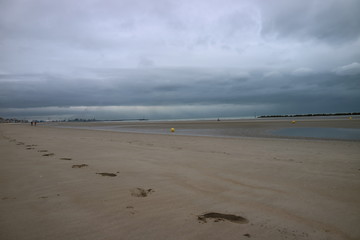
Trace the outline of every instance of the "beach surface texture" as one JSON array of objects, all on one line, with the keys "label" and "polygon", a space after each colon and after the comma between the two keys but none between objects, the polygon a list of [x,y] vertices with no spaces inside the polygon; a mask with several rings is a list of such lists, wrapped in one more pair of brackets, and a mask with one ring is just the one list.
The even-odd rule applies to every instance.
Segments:
[{"label": "beach surface texture", "polygon": [[[71,125],[64,123],[56,125],[41,123],[35,127],[28,124],[0,124],[0,239],[8,240],[23,239],[50,239],[55,240],[72,239],[87,240],[110,239],[273,239],[356,240],[360,238],[360,140],[340,140],[274,137],[267,130],[291,127],[295,125],[286,120],[248,121],[224,121],[147,123],[92,123]],[[322,120],[303,122],[304,127],[325,127],[360,128],[360,120]],[[203,129],[222,129],[229,132],[238,131],[235,137],[230,133],[213,136],[199,136],[181,135],[182,128],[197,131]],[[122,132],[113,130],[130,124],[138,132]],[[163,129],[163,134],[153,134],[150,129]],[[301,126],[302,122],[297,120],[295,126]]]}]

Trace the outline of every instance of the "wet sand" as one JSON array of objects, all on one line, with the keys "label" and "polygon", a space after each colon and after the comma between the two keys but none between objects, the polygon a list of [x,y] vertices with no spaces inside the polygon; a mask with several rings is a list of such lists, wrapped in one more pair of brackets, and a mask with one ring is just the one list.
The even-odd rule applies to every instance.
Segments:
[{"label": "wet sand", "polygon": [[[271,129],[288,125],[288,121],[267,121],[262,124],[244,123],[244,127],[252,137],[234,138],[187,136],[172,134],[149,134],[57,128],[40,124],[36,127],[18,124],[0,124],[0,212],[0,239],[190,239],[360,239],[360,203],[360,141],[344,141],[274,138],[270,136],[260,137],[256,133],[257,128]],[[359,121],[336,121],[310,123],[328,127],[339,126],[353,128],[358,127]],[[176,125],[172,123],[156,123],[165,129],[171,127],[180,128],[182,123],[194,128],[200,124],[214,124],[207,122],[183,122]]]}]

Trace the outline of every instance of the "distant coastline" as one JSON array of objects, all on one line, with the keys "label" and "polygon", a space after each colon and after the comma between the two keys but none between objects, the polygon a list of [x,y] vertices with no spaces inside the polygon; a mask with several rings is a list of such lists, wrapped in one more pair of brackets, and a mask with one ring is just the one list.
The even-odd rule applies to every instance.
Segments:
[{"label": "distant coastline", "polygon": [[[314,117],[349,116],[360,116],[360,112],[353,112],[349,113],[326,113],[304,114],[288,114],[268,115],[254,116],[259,119],[264,118],[285,118],[308,117]],[[44,122],[105,122],[136,121],[148,121],[151,119],[143,118],[135,118],[113,119],[101,119],[101,120],[93,118],[88,119],[80,118],[73,118],[75,119],[52,120],[31,120],[39,123]],[[30,121],[26,119],[6,118],[0,117],[0,123],[29,123]],[[165,119],[160,119],[154,121],[178,121],[201,120],[212,120],[217,118],[213,117],[215,118],[187,119]],[[222,120],[237,119],[250,119],[254,117],[247,116],[249,117],[232,117],[218,118],[217,117],[218,121]]]},{"label": "distant coastline", "polygon": [[352,113],[325,113],[307,114],[293,114],[287,115],[289,114],[283,115],[265,115],[259,116],[256,118],[274,118],[291,117],[310,117],[327,116],[349,116],[360,115],[360,112],[354,112]]},{"label": "distant coastline", "polygon": [[[60,120],[53,120],[49,121],[39,120],[32,120],[32,121],[41,123],[44,122],[98,122],[115,121],[148,121],[149,119],[142,118],[138,119],[126,119],[108,120],[102,120],[90,119],[86,119],[74,118],[76,119]],[[0,117],[0,123],[28,123],[31,121],[27,120],[14,118],[4,118]]]}]

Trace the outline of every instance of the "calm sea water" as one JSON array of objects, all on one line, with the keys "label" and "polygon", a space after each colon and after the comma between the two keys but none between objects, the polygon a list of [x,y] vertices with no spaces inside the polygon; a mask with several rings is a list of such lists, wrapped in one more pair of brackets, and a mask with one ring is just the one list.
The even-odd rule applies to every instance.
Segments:
[{"label": "calm sea water", "polygon": [[334,128],[304,127],[281,128],[276,130],[271,130],[264,128],[248,128],[244,127],[232,128],[225,128],[220,125],[217,127],[212,124],[212,128],[188,128],[184,127],[176,128],[175,134],[170,132],[170,128],[155,126],[150,127],[146,124],[142,125],[130,125],[103,126],[73,127],[67,126],[73,128],[79,128],[96,130],[135,133],[162,134],[181,135],[202,136],[225,137],[289,137],[310,138],[327,139],[350,140],[360,140],[360,128]]},{"label": "calm sea water", "polygon": [[353,140],[360,140],[360,129],[356,128],[282,128],[284,129],[280,129],[270,132],[273,134],[277,136],[292,137],[296,137],[317,138],[330,139]]}]

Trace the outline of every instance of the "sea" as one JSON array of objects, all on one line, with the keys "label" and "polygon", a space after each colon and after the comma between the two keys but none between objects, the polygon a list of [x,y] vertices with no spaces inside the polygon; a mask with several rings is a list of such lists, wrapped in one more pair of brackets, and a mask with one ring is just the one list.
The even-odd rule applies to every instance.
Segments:
[{"label": "sea", "polygon": [[[265,123],[273,119],[256,119],[253,117],[243,117],[241,118],[228,118],[216,119],[212,118],[204,119],[185,119],[138,121],[124,121],[114,122],[106,121],[105,124],[84,125],[80,124],[60,125],[58,127],[74,128],[131,133],[161,134],[172,135],[200,136],[217,137],[244,138],[251,137],[290,138],[313,139],[345,140],[360,141],[360,128],[345,128],[323,127],[298,127],[294,125],[279,128],[253,127],[240,124],[231,124],[227,125],[219,124],[213,124],[219,121],[230,122],[252,122],[260,121]],[[289,119],[283,118],[276,118],[275,121],[289,121]],[[296,118],[297,121],[306,119],[309,120],[309,118]],[[203,124],[187,124],[190,122],[195,123],[198,121]],[[174,132],[169,131],[172,127],[176,128]],[[311,118],[321,120],[323,117]],[[334,117],[325,117],[328,119],[334,119]]]}]

